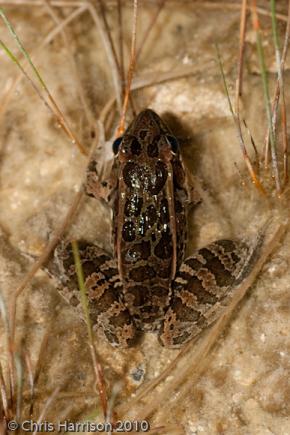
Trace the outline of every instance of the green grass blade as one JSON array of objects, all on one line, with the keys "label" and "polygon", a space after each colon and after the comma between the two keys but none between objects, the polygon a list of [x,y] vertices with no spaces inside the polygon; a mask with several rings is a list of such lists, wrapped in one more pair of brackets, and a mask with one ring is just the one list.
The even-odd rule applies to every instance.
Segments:
[{"label": "green grass blade", "polygon": [[81,302],[86,322],[89,338],[90,342],[93,342],[92,329],[91,321],[90,319],[88,303],[87,294],[87,290],[85,286],[83,271],[79,252],[78,245],[76,241],[71,241],[72,247],[77,276],[80,293]]},{"label": "green grass blade", "polygon": [[29,63],[40,83],[42,87],[46,90],[47,90],[45,83],[36,67],[35,66],[32,61],[31,58],[21,42],[14,28],[8,19],[2,8],[0,8],[0,15],[9,31],[15,40],[17,45],[22,53]]},{"label": "green grass blade", "polygon": [[280,179],[277,160],[276,145],[276,141],[272,119],[272,113],[270,96],[269,89],[268,75],[265,60],[264,50],[263,48],[260,31],[258,21],[258,17],[254,11],[254,28],[256,35],[256,42],[261,74],[263,90],[264,97],[267,117],[268,123],[270,143],[271,151],[272,163],[277,192],[281,191]]}]

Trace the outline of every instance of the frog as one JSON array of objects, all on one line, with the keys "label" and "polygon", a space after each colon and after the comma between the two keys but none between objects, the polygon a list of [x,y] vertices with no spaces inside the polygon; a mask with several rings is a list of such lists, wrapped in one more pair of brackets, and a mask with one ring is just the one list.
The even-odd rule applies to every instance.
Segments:
[{"label": "frog", "polygon": [[[135,346],[144,332],[155,332],[161,345],[170,348],[179,348],[189,341],[199,336],[203,330],[215,322],[231,299],[238,285],[248,275],[253,254],[248,243],[239,240],[223,239],[216,240],[184,257],[187,246],[187,230],[189,209],[196,206],[200,200],[188,169],[184,163],[179,142],[170,129],[156,112],[147,108],[137,115],[122,135],[114,140],[112,146],[114,157],[109,180],[99,180],[96,161],[92,160],[87,172],[86,193],[97,199],[105,199],[113,211],[112,235],[113,255],[97,245],[79,240],[79,250],[85,281],[90,318],[94,327],[100,329],[108,342],[115,347],[125,348]],[[54,251],[54,263],[62,287],[61,292],[69,303],[81,311],[81,307],[75,266],[70,243],[64,240]]]}]

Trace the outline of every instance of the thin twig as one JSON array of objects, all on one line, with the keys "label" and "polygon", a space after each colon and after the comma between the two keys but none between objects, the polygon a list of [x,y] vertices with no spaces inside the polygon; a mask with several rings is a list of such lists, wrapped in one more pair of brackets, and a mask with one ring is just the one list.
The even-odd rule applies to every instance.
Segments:
[{"label": "thin twig", "polygon": [[125,118],[127,110],[129,98],[131,87],[135,65],[136,59],[136,40],[137,22],[138,4],[138,0],[134,0],[133,18],[132,35],[131,44],[130,57],[130,61],[127,78],[126,89],[120,120],[119,127],[118,126],[117,137],[123,134],[125,127]]}]

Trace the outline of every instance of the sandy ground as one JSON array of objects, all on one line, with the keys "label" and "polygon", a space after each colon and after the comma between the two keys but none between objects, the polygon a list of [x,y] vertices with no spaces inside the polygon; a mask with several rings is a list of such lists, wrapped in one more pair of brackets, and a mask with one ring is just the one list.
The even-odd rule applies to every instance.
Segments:
[{"label": "sandy ground", "polygon": [[[278,224],[286,221],[289,204],[288,198],[277,199],[270,178],[263,175],[268,194],[265,198],[253,187],[247,175],[221,80],[214,44],[219,42],[230,92],[233,97],[237,63],[239,11],[231,8],[167,2],[137,62],[136,81],[149,76],[157,79],[168,71],[191,71],[192,75],[149,86],[134,93],[134,102],[138,110],[149,106],[171,121],[182,143],[185,161],[202,186],[205,199],[188,221],[190,234],[188,252],[218,238],[231,237],[254,239],[258,229],[272,215]],[[245,299],[236,311],[229,326],[211,354],[205,371],[196,383],[188,379],[189,391],[185,398],[179,399],[178,393],[160,403],[149,419],[152,427],[167,426],[161,433],[290,435],[290,341],[289,234],[285,235],[279,247],[265,265]],[[18,72],[15,65],[0,51],[1,108],[0,153],[0,224],[1,228],[0,263],[1,292],[7,304],[11,293],[31,266],[34,256],[39,256],[67,211],[82,179],[87,160],[66,137],[55,120],[26,80],[22,78],[6,101],[6,94]],[[100,412],[93,387],[93,374],[84,323],[58,294],[55,282],[40,270],[29,287],[25,289],[18,301],[16,338],[35,366],[43,338],[48,334],[37,389],[34,418],[39,415],[46,400],[56,387],[61,388],[56,399],[46,413],[46,420],[55,421],[68,417],[79,421],[88,416],[95,418]],[[94,127],[104,105],[114,94],[111,72],[98,30],[88,12],[83,12],[66,28],[68,45],[59,34],[45,47],[40,48],[45,37],[56,27],[45,6],[6,5],[5,9],[26,48],[32,55],[47,85],[62,109],[70,125],[86,148],[90,147]],[[148,334],[138,347],[125,351],[112,349],[97,332],[96,345],[109,391],[118,386],[119,392],[115,400],[117,407],[132,399],[133,395],[164,370],[179,352],[161,348],[154,334]],[[258,147],[262,151],[266,125],[266,118],[254,37],[249,20],[247,36],[244,78],[243,114]],[[89,198],[83,201],[82,206],[69,231],[73,237],[89,239],[110,250],[111,213],[104,204]],[[269,16],[262,17],[264,44],[269,71],[276,69]],[[156,8],[149,2],[140,10],[138,36],[139,43]],[[124,9],[126,60],[130,47],[130,6]],[[73,57],[88,109],[81,102],[76,79],[68,52]],[[116,7],[108,7],[108,18],[111,29],[117,31]],[[2,39],[12,48],[16,46],[2,22],[0,30]],[[54,8],[59,20],[74,11],[72,7]],[[1,324],[0,354],[5,367],[5,335]],[[110,144],[106,143],[101,152],[106,160],[111,156]],[[194,346],[183,359],[190,367]],[[170,377],[166,383],[158,386],[156,395],[172,381]],[[285,13],[287,2],[279,2],[279,9]],[[130,418],[139,415],[132,404]],[[289,88],[289,73],[286,69],[285,82]],[[284,31],[285,23],[279,20],[279,30]],[[289,114],[290,102],[286,91],[286,105]],[[112,127],[107,133],[107,140],[112,136]],[[23,394],[27,399],[27,385]]]}]

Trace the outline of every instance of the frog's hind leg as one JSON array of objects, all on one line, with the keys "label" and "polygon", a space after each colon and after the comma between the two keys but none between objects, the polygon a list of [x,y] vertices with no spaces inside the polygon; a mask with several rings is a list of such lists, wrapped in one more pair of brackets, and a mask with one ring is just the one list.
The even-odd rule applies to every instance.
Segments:
[{"label": "frog's hind leg", "polygon": [[[118,274],[117,264],[110,255],[95,245],[84,242],[79,242],[79,250],[85,281],[90,316],[93,327],[98,326],[102,328],[107,339],[114,346],[127,347],[132,345],[136,339],[136,329],[132,319],[122,300],[123,292],[123,286]],[[75,266],[71,244],[62,242],[55,251],[54,260],[49,266],[49,272],[61,282],[58,289],[62,295],[71,305],[75,306],[81,315],[83,314],[81,305]]]},{"label": "frog's hind leg", "polygon": [[245,243],[228,240],[219,240],[197,251],[182,263],[172,284],[172,297],[170,306],[167,310],[159,335],[159,339],[162,345],[169,347],[179,347],[194,337],[198,336],[202,331],[219,317],[233,295],[236,287],[247,275],[251,266],[253,255],[253,251]]}]

